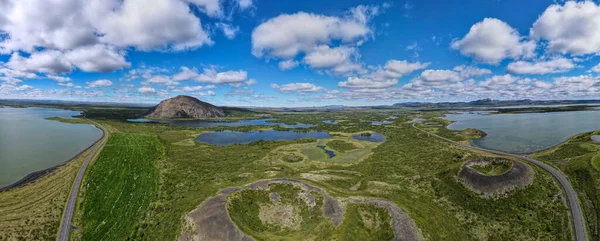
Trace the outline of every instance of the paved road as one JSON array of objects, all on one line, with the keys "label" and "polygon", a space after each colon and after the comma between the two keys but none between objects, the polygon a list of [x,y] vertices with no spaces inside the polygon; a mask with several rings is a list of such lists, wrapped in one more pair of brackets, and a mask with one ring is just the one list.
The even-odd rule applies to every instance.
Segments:
[{"label": "paved road", "polygon": [[503,155],[525,160],[534,164],[540,167],[553,175],[556,180],[557,180],[567,196],[567,204],[569,208],[576,241],[585,241],[589,240],[586,229],[584,218],[577,194],[573,188],[567,176],[560,171],[545,163],[532,158],[528,156],[523,156],[504,152],[486,149],[464,144],[440,136],[426,131],[415,126],[416,123],[413,123],[413,127],[427,134],[452,143],[454,144],[472,149]]},{"label": "paved road", "polygon": [[97,146],[87,158],[84,163],[81,167],[73,184],[71,192],[68,199],[67,204],[64,210],[62,218],[59,232],[57,237],[57,241],[68,241],[71,227],[71,222],[77,198],[80,185],[86,170],[90,162],[99,150],[104,144],[108,138],[108,133],[103,127],[92,121],[95,125],[103,131],[103,136],[102,136],[100,145]]}]

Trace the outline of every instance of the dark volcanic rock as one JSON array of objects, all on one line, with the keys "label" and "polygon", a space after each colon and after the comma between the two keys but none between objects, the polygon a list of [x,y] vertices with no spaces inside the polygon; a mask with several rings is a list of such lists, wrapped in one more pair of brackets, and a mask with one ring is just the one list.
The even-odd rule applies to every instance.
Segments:
[{"label": "dark volcanic rock", "polygon": [[217,117],[221,117],[225,116],[223,109],[221,108],[205,102],[203,102],[193,97],[181,95],[165,100],[164,100],[150,110],[148,117],[161,118],[194,118]]},{"label": "dark volcanic rock", "polygon": [[[474,190],[483,194],[483,197],[488,198],[495,197],[499,194],[507,192],[517,188],[523,188],[532,183],[534,172],[530,166],[521,162],[500,158],[478,158],[469,161],[464,164],[458,176],[464,181],[464,183]],[[503,174],[494,176],[487,176],[472,168],[471,165],[478,164],[484,164],[495,160],[500,160],[512,162],[513,166],[510,170]]]}]

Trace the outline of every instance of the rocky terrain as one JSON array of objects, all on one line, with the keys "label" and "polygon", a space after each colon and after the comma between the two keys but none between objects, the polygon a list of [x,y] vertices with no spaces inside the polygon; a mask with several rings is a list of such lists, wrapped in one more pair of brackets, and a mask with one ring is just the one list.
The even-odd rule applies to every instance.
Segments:
[{"label": "rocky terrain", "polygon": [[155,118],[196,118],[217,117],[221,117],[225,116],[224,110],[221,108],[189,96],[180,95],[175,97],[161,101],[158,105],[152,108],[147,116]]}]

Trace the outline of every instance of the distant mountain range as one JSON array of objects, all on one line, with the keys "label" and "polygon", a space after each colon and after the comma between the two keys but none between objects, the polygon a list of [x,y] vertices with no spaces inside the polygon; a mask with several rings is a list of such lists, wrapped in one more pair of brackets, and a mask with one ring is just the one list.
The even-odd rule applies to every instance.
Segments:
[{"label": "distant mountain range", "polygon": [[600,100],[532,100],[528,99],[518,100],[494,100],[487,98],[489,99],[483,99],[467,102],[439,102],[435,103],[431,102],[409,102],[399,103],[393,104],[393,106],[400,107],[416,107],[420,108],[429,107],[433,108],[454,107],[494,107],[509,106],[532,105],[555,105],[578,104],[600,104]]}]

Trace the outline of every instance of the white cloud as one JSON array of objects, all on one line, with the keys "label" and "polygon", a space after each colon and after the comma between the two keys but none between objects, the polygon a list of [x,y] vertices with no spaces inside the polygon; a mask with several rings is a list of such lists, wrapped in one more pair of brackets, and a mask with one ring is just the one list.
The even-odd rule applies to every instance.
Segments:
[{"label": "white cloud", "polygon": [[71,81],[71,78],[62,76],[52,75],[47,75],[46,77],[60,83],[69,82]]},{"label": "white cloud", "polygon": [[460,65],[453,68],[453,71],[458,72],[460,76],[464,79],[474,77],[478,77],[480,76],[492,74],[492,71],[488,69],[482,68],[480,68],[473,66]]},{"label": "white cloud", "polygon": [[511,27],[506,23],[500,20],[493,18],[485,18],[484,20],[473,25],[468,33],[461,39],[452,41],[451,48],[459,50],[464,55],[474,57],[477,59],[490,64],[496,64],[504,59],[509,58],[519,59],[520,58],[529,58],[535,56],[536,42],[523,40],[517,30]]},{"label": "white cloud", "polygon": [[462,79],[459,74],[453,71],[447,70],[424,70],[416,80],[419,85],[435,87],[439,87],[443,85],[457,82]]},{"label": "white cloud", "polygon": [[403,76],[411,73],[417,70],[423,69],[430,65],[430,63],[425,63],[417,62],[411,63],[404,60],[401,61],[397,60],[389,60],[384,67],[387,72],[388,76],[392,78],[399,78]]},{"label": "white cloud", "polygon": [[315,84],[309,83],[290,83],[279,86],[281,85],[275,84],[271,84],[271,87],[280,91],[284,93],[295,92],[297,92],[301,94],[305,94],[309,93],[320,92],[325,90],[323,87],[314,85]]},{"label": "white cloud", "polygon": [[564,54],[582,55],[587,54],[596,54],[600,53],[600,7],[592,1],[583,1],[579,2],[571,1],[566,1],[563,6],[556,4],[549,6],[533,25],[530,34],[534,39],[540,39],[548,41],[548,50],[552,52],[558,52]]},{"label": "white cloud", "polygon": [[156,76],[151,76],[150,78],[146,79],[147,80],[141,83],[143,84],[154,84],[170,86],[179,85],[179,82],[175,81],[168,76],[164,75],[154,75]]},{"label": "white cloud", "polygon": [[242,70],[236,71],[232,71],[218,72],[213,68],[205,68],[203,73],[199,73],[195,68],[191,69],[186,67],[182,67],[180,72],[174,75],[173,79],[177,81],[186,80],[194,80],[198,82],[217,84],[235,84],[243,82],[247,80],[247,72]]},{"label": "white cloud", "polygon": [[217,87],[214,85],[208,85],[206,86],[186,86],[182,88],[178,89],[174,89],[173,91],[178,92],[195,92],[197,91],[214,89]]},{"label": "white cloud", "polygon": [[112,81],[105,79],[102,79],[98,80],[90,82],[86,82],[86,86],[89,88],[93,88],[106,87],[111,86],[113,85]]},{"label": "white cloud", "polygon": [[507,67],[507,71],[514,74],[539,74],[558,73],[567,72],[577,67],[571,60],[564,58],[557,58],[546,61],[532,62],[518,61],[510,63]]},{"label": "white cloud", "polygon": [[259,57],[290,59],[302,52],[310,52],[319,45],[328,44],[335,40],[339,40],[345,43],[349,43],[359,40],[364,40],[369,37],[372,32],[366,22],[370,17],[371,12],[366,12],[353,9],[351,15],[344,17],[339,17],[320,15],[302,12],[291,14],[282,14],[261,24],[253,30],[252,37],[252,54]]},{"label": "white cloud", "polygon": [[387,88],[392,86],[398,83],[398,81],[394,79],[390,79],[381,81],[375,81],[370,79],[364,78],[353,77],[349,77],[346,81],[343,81],[338,83],[338,87],[347,88],[353,88],[372,89]]},{"label": "white cloud", "polygon": [[253,85],[257,83],[257,80],[253,79],[250,79],[244,83],[248,86]]},{"label": "white cloud", "polygon": [[298,66],[299,64],[300,63],[292,59],[291,59],[289,60],[280,61],[278,65],[279,69],[284,70],[289,70],[294,68]]},{"label": "white cloud", "polygon": [[38,72],[54,74],[61,73],[69,73],[73,70],[71,64],[64,56],[60,51],[50,50],[40,52],[36,52],[32,53],[29,57],[24,57],[16,52],[11,55],[9,61],[6,65],[10,68],[18,71],[29,72],[33,73]]},{"label": "white cloud", "polygon": [[155,89],[147,86],[145,86],[138,88],[137,92],[144,94],[153,94],[157,92]]},{"label": "white cloud", "polygon": [[[99,39],[103,42],[123,47],[132,46],[140,50],[148,51],[158,49],[179,51],[213,44],[209,36],[203,29],[199,18],[194,15],[187,3],[179,0],[90,0],[86,1],[83,13],[92,25],[100,35]],[[214,13],[213,1],[192,1],[197,5],[202,5],[207,13]]]},{"label": "white cloud", "polygon": [[590,71],[598,73],[600,73],[600,63],[596,65],[590,69]]},{"label": "white cloud", "polygon": [[239,30],[239,27],[233,26],[229,24],[223,23],[216,23],[216,25],[223,33],[228,39],[234,39],[236,35]]},{"label": "white cloud", "polygon": [[211,17],[220,17],[224,14],[222,9],[220,0],[185,0],[195,5],[204,13]]},{"label": "white cloud", "polygon": [[353,63],[355,62],[353,61],[359,57],[358,49],[344,46],[332,48],[326,45],[320,45],[310,52],[306,54],[304,58],[304,62],[310,67],[314,69],[330,69],[334,72],[338,74],[342,74],[353,71],[358,71],[362,68],[361,65]]},{"label": "white cloud", "polygon": [[97,45],[83,47],[70,51],[65,54],[67,60],[68,60],[79,69],[86,72],[112,72],[121,69],[131,67],[130,63],[126,61],[124,55],[114,48],[99,44]]},{"label": "white cloud", "polygon": [[251,0],[237,0],[239,7],[243,10],[253,6],[253,1]]}]

